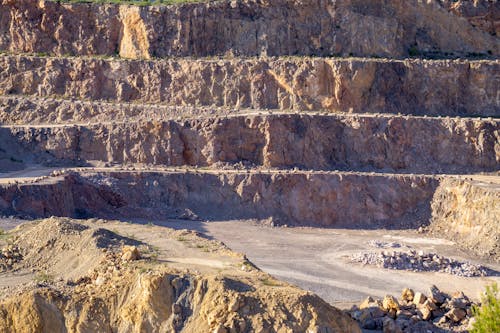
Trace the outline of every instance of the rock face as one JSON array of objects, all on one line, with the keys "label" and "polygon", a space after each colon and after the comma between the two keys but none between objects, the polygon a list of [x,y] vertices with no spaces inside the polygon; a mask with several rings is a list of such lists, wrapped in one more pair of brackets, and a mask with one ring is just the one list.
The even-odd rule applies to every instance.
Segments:
[{"label": "rock face", "polygon": [[497,56],[500,50],[498,42],[492,34],[498,33],[498,3],[494,1],[444,1],[431,1],[379,0],[367,2],[362,0],[336,1],[316,0],[305,2],[293,0],[255,1],[221,1],[173,6],[135,7],[95,4],[62,4],[50,1],[23,0],[19,1],[3,0],[0,6],[0,49],[16,52],[44,52],[61,55],[119,55],[123,57],[140,58],[178,56],[203,56],[227,54],[246,56],[264,55],[273,56],[291,55],[316,56],[342,55],[403,57],[417,54],[436,56],[480,54]]},{"label": "rock face", "polygon": [[261,109],[327,110],[331,111],[403,113],[422,115],[497,115],[500,106],[497,94],[500,79],[497,74],[500,70],[500,63],[496,61],[437,61],[415,60],[397,61],[385,60],[306,58],[199,60],[184,59],[149,61],[134,61],[70,58],[55,58],[20,56],[0,56],[0,94],[21,94],[45,97],[63,96],[76,98],[163,103],[171,105],[218,106]]},{"label": "rock face", "polygon": [[494,184],[479,180],[472,181],[464,180],[454,180],[450,179],[442,182],[437,189],[432,202],[432,217],[431,230],[455,240],[464,247],[482,256],[486,256],[500,262],[500,232],[498,226],[500,219],[500,189],[498,184]]},{"label": "rock face", "polygon": [[[410,118],[403,117],[284,114],[234,116],[226,118],[201,118],[182,121],[145,121],[74,126],[24,127],[10,127],[12,143],[23,146],[25,151],[49,157],[52,164],[58,160],[74,163],[97,161],[113,163],[137,163],[170,166],[214,166],[218,163],[245,163],[257,166],[279,168],[298,167],[304,169],[327,170],[389,171],[431,173],[453,173],[496,170],[500,161],[500,127],[496,121],[465,119]],[[8,127],[0,131],[9,131]]]},{"label": "rock face", "polygon": [[373,227],[382,225],[387,228],[419,225],[428,218],[430,200],[438,183],[438,179],[422,176],[396,176],[343,173],[330,173],[228,172],[107,172],[71,174],[59,178],[43,180],[38,183],[0,186],[0,196],[7,204],[4,214],[15,213],[41,217],[46,216],[69,216],[73,217],[106,216],[138,217],[143,216],[159,217],[164,216],[178,217],[180,212],[187,208],[199,215],[209,219],[238,219],[255,218],[264,219],[272,216],[289,224],[302,225],[348,227]]}]

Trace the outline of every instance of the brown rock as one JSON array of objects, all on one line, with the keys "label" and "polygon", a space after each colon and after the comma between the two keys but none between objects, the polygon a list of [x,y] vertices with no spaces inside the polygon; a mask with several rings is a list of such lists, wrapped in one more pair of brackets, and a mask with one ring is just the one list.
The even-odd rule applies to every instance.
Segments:
[{"label": "brown rock", "polygon": [[432,285],[429,290],[429,298],[435,303],[439,305],[443,304],[446,300],[446,295],[442,292],[434,285]]},{"label": "brown rock", "polygon": [[121,259],[124,261],[132,261],[137,260],[140,258],[140,254],[136,246],[124,246],[122,249],[122,254]]},{"label": "brown rock", "polygon": [[390,295],[386,295],[383,300],[382,302],[382,306],[386,311],[393,310],[394,310],[394,312],[398,311],[400,307],[398,300],[394,297]]},{"label": "brown rock", "polygon": [[413,303],[418,306],[420,306],[426,301],[427,297],[423,294],[419,292],[416,292],[414,296]]},{"label": "brown rock", "polygon": [[[139,7],[97,3],[81,4],[61,3],[49,1],[10,0],[0,2],[2,21],[0,28],[0,49],[18,52],[40,52],[81,55],[97,54],[115,56],[117,51],[122,56],[141,58],[151,55],[159,57],[178,56],[205,56],[231,54],[246,56],[314,55],[329,56],[333,54],[362,56],[403,57],[413,53],[433,55],[432,51],[447,52],[458,55],[466,55],[471,52],[498,55],[498,46],[494,34],[499,34],[497,9],[494,5],[488,6],[485,1],[447,0],[430,3],[399,0],[387,1],[373,1],[367,4],[351,1],[333,4],[329,2],[277,0],[267,2],[249,1],[238,3],[227,1],[192,4],[188,6],[170,6],[159,9],[154,6]],[[321,29],[317,28],[316,22],[322,22]]]},{"label": "brown rock", "polygon": [[415,294],[413,290],[408,288],[404,288],[406,289],[403,289],[402,294],[401,296],[402,300],[409,302],[413,301],[414,296]]},{"label": "brown rock", "polygon": [[436,304],[432,301],[429,299],[427,299],[422,305],[422,307],[424,307],[431,311],[436,310],[438,308]]},{"label": "brown rock", "polygon": [[453,308],[444,315],[451,320],[456,323],[461,321],[461,320],[465,318],[466,314],[466,311],[462,309],[458,308]]},{"label": "brown rock", "polygon": [[420,315],[422,319],[426,321],[430,319],[431,319],[432,315],[431,309],[430,311],[427,307],[422,307],[420,308],[419,309]]}]

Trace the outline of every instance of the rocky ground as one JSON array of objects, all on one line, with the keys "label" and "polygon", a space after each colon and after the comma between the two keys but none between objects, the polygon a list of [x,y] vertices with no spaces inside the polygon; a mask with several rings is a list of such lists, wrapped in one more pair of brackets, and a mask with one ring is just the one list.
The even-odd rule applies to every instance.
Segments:
[{"label": "rocky ground", "polygon": [[[162,241],[148,244],[136,239],[137,235],[119,235],[128,228],[121,228],[122,224],[103,220],[85,221],[52,218],[22,225],[2,235],[2,262],[11,261],[1,266],[0,332],[31,332],[40,331],[60,332],[68,329],[74,332],[145,331],[221,332],[266,331],[323,332],[359,332],[357,325],[345,314],[329,305],[317,296],[275,279],[259,270],[242,255],[233,252],[219,242],[207,239],[192,231],[181,231],[145,225],[134,228],[143,233],[155,233]],[[13,282],[12,277],[22,277]]]}]

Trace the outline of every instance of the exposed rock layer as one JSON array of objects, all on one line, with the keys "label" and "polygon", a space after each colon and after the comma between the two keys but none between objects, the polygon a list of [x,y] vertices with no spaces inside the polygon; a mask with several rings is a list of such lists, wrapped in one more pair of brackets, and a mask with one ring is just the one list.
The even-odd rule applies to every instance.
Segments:
[{"label": "exposed rock layer", "polygon": [[256,166],[283,168],[295,167],[319,170],[355,170],[359,171],[386,170],[422,173],[455,173],[489,171],[496,171],[500,162],[500,127],[497,121],[466,119],[448,119],[409,117],[364,116],[289,114],[271,115],[253,115],[173,121],[149,121],[71,126],[5,127],[0,129],[6,137],[9,130],[12,137],[0,145],[6,149],[19,144],[24,150],[50,159],[51,163],[59,161],[83,163],[89,161],[98,161],[122,164],[133,163],[173,166],[214,166],[217,162],[234,163],[245,163]]},{"label": "exposed rock layer", "polygon": [[20,1],[4,0],[0,5],[0,49],[16,52],[46,52],[55,54],[88,55],[96,54],[138,58],[177,56],[204,56],[230,53],[247,56],[262,55],[276,56],[285,55],[311,55],[322,56],[341,55],[402,57],[417,54],[433,56],[483,54],[498,55],[500,50],[498,39],[494,34],[499,30],[499,4],[495,1],[473,1],[439,1],[373,0],[368,3],[363,0],[333,1],[315,0],[306,2],[294,0],[252,1],[227,1],[169,6],[140,7],[96,4],[64,4],[48,1],[24,0]]},{"label": "exposed rock layer", "polygon": [[0,56],[0,94],[20,94],[50,97],[62,96],[79,98],[162,103],[173,105],[211,105],[241,108],[268,109],[322,110],[354,112],[377,112],[440,115],[469,115],[498,116],[500,108],[498,94],[500,61],[425,61],[421,60],[403,61],[355,59],[325,59],[317,58],[194,60],[184,59],[153,61],[106,60],[91,58],[56,58],[21,56]]},{"label": "exposed rock layer", "polygon": [[500,232],[498,224],[500,220],[500,185],[477,181],[469,181],[448,179],[442,182],[437,189],[432,202],[432,217],[431,230],[439,234],[445,235],[449,238],[456,240],[459,244],[481,256],[488,257],[500,262]]},{"label": "exposed rock layer", "polygon": [[203,218],[216,219],[275,218],[289,224],[331,227],[418,227],[428,219],[430,201],[439,181],[435,178],[420,176],[373,175],[350,173],[280,173],[215,171],[210,172],[113,172],[85,173],[81,175],[71,174],[59,179],[51,179],[29,184],[7,185],[0,187],[0,206],[5,214],[27,214],[33,216],[64,216],[77,217],[100,216],[142,217],[150,215],[156,217],[175,216],[176,212],[188,208]]}]

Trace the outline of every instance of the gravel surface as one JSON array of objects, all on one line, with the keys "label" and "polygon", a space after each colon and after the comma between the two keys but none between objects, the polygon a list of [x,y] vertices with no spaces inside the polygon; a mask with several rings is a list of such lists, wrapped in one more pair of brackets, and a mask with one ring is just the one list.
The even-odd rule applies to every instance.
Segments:
[{"label": "gravel surface", "polygon": [[351,262],[361,263],[367,265],[374,265],[383,268],[398,270],[408,270],[416,272],[441,272],[464,277],[472,277],[493,275],[497,272],[492,271],[484,266],[475,264],[465,261],[459,261],[439,255],[435,253],[425,253],[421,251],[410,250],[406,252],[396,251],[389,251],[385,250],[380,252],[368,252],[353,254],[350,258]]}]

